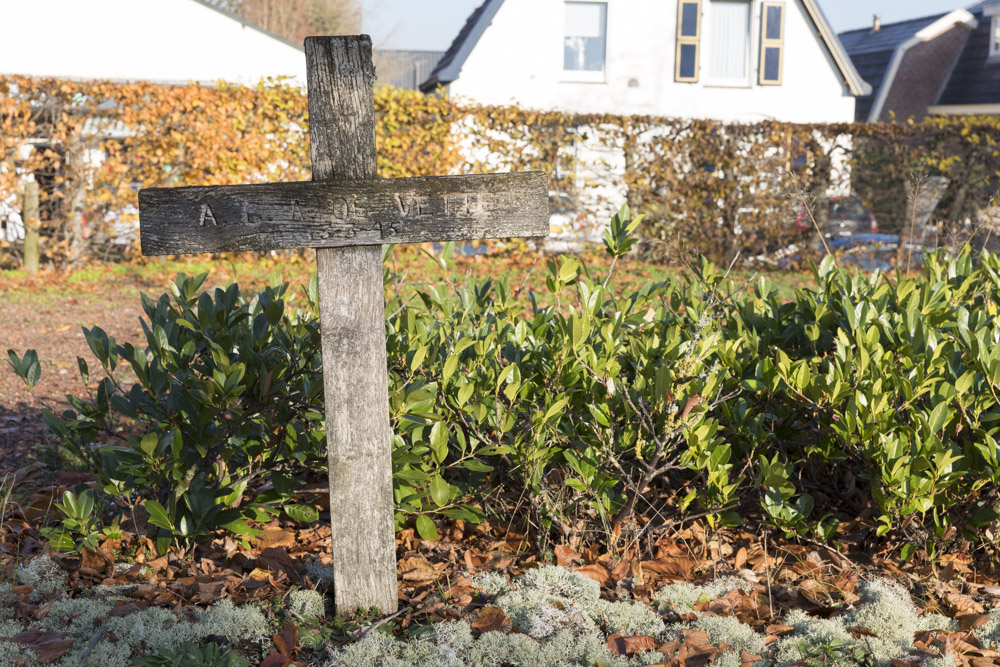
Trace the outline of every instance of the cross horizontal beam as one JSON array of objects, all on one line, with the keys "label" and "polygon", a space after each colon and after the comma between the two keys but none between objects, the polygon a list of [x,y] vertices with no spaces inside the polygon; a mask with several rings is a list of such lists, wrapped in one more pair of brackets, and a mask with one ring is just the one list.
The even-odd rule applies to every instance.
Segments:
[{"label": "cross horizontal beam", "polygon": [[544,236],[549,233],[546,175],[540,171],[504,174],[451,176],[381,180],[344,180],[244,185],[144,189],[139,194],[142,254],[146,255],[204,253],[302,248],[319,248],[457,240]]}]

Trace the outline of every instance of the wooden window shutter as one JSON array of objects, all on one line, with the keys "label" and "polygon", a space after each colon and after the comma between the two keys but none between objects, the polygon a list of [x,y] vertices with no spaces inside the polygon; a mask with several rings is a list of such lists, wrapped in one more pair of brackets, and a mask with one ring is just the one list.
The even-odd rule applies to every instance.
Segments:
[{"label": "wooden window shutter", "polygon": [[781,85],[783,74],[784,38],[785,24],[785,4],[778,2],[763,2],[762,7],[761,44],[759,71],[759,84],[764,85]]},{"label": "wooden window shutter", "polygon": [[701,0],[679,0],[678,5],[677,38],[675,78],[676,82],[697,82],[699,77],[700,60],[701,16]]}]

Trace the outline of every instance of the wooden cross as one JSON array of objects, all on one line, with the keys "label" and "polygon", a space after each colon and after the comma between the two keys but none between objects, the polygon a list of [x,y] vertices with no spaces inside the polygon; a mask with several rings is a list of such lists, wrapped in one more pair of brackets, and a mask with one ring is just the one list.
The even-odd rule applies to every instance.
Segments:
[{"label": "wooden cross", "polygon": [[548,178],[540,172],[383,180],[377,179],[373,85],[375,77],[368,35],[344,37],[310,37],[305,42],[313,181],[234,186],[143,189],[139,194],[142,254],[146,255],[251,251],[312,247],[317,249],[333,550],[333,582],[337,614],[344,615],[375,606],[387,614],[397,609],[392,477],[381,244],[548,235]]}]

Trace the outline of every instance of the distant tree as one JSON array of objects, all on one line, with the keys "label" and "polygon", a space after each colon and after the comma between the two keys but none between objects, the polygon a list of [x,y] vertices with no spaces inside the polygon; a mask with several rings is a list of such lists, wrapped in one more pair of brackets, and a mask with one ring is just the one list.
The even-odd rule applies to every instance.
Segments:
[{"label": "distant tree", "polygon": [[360,0],[214,0],[215,5],[265,29],[300,45],[308,35],[356,34],[360,32],[362,13]]}]

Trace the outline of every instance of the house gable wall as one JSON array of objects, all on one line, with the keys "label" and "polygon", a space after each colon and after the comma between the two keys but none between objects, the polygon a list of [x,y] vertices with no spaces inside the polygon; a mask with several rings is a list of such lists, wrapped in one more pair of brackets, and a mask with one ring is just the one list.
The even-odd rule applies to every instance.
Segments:
[{"label": "house gable wall", "polygon": [[603,83],[576,82],[563,70],[564,6],[563,0],[505,0],[463,65],[459,77],[449,86],[452,94],[481,103],[496,104],[517,103],[527,107],[551,108],[584,113],[640,114],[711,118],[727,121],[750,121],[773,119],[794,122],[852,122],[855,100],[800,0],[786,0],[783,79],[780,86],[761,86],[758,82],[761,0],[751,0],[750,76],[742,86],[719,85],[709,80],[711,0],[702,0],[703,24],[700,77],[698,83],[679,83],[674,80],[675,69],[677,0],[608,0],[606,73]]},{"label": "house gable wall", "polygon": [[253,84],[267,76],[291,76],[305,84],[305,58],[301,49],[195,0],[31,0],[0,3],[0,18],[5,28],[0,44],[0,73],[76,79],[140,80],[180,83],[195,81],[213,82],[219,80]]}]

